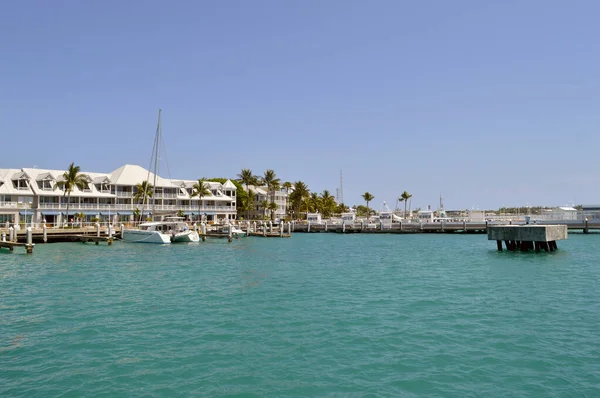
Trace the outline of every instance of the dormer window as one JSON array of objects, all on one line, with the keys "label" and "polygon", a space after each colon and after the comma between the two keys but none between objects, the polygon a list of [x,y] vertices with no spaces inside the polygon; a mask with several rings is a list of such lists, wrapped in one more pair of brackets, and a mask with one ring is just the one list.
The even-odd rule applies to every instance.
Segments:
[{"label": "dormer window", "polygon": [[91,189],[88,182],[86,181],[87,182],[83,182],[83,191],[88,192],[92,191],[91,190]]},{"label": "dormer window", "polygon": [[101,182],[103,183],[97,183],[95,184],[96,190],[102,193],[110,193],[110,184],[106,182]]},{"label": "dormer window", "polygon": [[24,178],[20,178],[18,179],[13,181],[14,188],[18,189],[19,190],[27,190],[29,189],[28,180]]},{"label": "dormer window", "polygon": [[51,180],[43,180],[41,181],[37,181],[38,185],[38,187],[42,190],[49,191],[53,190],[53,184]]}]

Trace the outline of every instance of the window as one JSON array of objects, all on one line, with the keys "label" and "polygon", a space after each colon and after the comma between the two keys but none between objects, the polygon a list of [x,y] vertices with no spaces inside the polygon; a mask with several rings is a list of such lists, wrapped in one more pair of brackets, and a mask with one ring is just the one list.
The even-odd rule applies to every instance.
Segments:
[{"label": "window", "polygon": [[48,180],[37,181],[38,185],[38,187],[43,190],[52,190],[53,188],[53,186],[52,181]]},{"label": "window", "polygon": [[13,179],[13,184],[16,189],[21,190],[25,190],[29,189],[28,183],[27,179],[21,178],[22,179],[14,180]]}]

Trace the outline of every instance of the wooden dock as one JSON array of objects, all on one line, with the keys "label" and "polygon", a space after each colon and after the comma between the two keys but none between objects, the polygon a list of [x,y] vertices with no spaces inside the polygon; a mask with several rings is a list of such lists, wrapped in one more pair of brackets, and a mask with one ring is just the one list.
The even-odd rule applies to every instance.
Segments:
[{"label": "wooden dock", "polygon": [[15,242],[4,241],[0,241],[0,248],[8,248],[10,252],[14,251],[15,247],[21,247],[25,248],[28,254],[32,254],[33,250],[34,244],[30,244]]}]

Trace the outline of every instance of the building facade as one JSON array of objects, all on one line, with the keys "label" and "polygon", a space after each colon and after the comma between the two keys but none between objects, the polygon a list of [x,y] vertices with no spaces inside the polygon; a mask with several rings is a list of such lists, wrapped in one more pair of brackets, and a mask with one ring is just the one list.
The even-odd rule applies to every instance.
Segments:
[{"label": "building facade", "polygon": [[[236,219],[236,187],[229,179],[223,184],[216,182],[205,182],[208,186],[211,194],[200,198],[192,196],[193,186],[198,180],[176,180],[159,177],[138,165],[125,165],[109,173],[81,172],[86,181],[84,190],[74,187],[69,197],[60,186],[65,170],[45,170],[33,168],[15,169],[0,169],[0,223],[28,224],[37,225],[41,223],[59,225],[72,220],[109,222],[113,223],[134,221],[138,215],[158,217],[165,215],[183,214],[189,221],[222,221]],[[156,184],[154,196],[144,203],[140,200],[136,200],[136,185],[146,181]],[[67,200],[69,216],[66,220]]]},{"label": "building facade", "polygon": [[278,206],[274,213],[274,219],[285,219],[287,215],[288,203],[288,191],[284,188],[273,190],[269,193],[266,186],[254,186],[250,185],[248,188],[252,196],[251,209],[249,213],[251,219],[265,219],[270,218],[271,214],[269,210],[265,206],[273,201]]}]

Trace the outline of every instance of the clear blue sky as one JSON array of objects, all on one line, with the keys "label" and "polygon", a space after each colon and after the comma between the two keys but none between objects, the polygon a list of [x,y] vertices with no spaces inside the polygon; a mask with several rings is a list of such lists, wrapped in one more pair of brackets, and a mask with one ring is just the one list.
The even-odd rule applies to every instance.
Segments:
[{"label": "clear blue sky", "polygon": [[[0,167],[66,168],[71,161],[88,171],[109,172],[125,163],[149,166],[158,107],[163,109],[163,129],[171,178],[234,177],[245,167],[259,174],[272,167],[282,181],[304,180],[312,191],[337,190],[341,168],[344,174],[344,198],[347,205],[362,204],[361,194],[368,190],[376,197],[371,206],[378,209],[385,199],[391,206],[404,189],[413,194],[412,207],[436,206],[442,192],[447,209],[600,202],[600,45],[600,2],[543,0],[513,1],[402,1],[398,0],[254,1],[44,1],[4,1],[0,14],[0,134],[3,151]],[[169,177],[163,162],[161,175]]]}]

